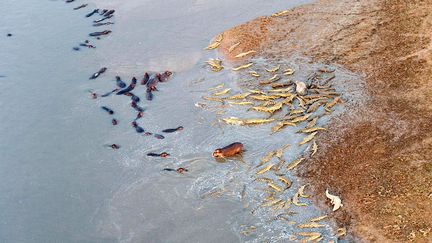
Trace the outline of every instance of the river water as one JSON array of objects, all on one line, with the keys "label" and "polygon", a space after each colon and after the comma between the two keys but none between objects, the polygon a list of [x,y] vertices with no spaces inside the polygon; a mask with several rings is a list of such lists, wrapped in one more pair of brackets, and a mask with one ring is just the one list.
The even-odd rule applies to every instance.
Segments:
[{"label": "river water", "polygon": [[[240,199],[245,183],[251,183],[246,165],[238,162],[216,163],[210,156],[215,148],[237,141],[244,142],[247,150],[243,160],[252,164],[267,152],[287,143],[296,143],[302,139],[289,129],[269,139],[269,127],[250,129],[246,127],[219,126],[213,124],[217,119],[213,111],[200,109],[195,106],[210,87],[223,83],[235,90],[242,89],[227,72],[211,74],[203,66],[203,61],[218,54],[202,50],[215,35],[228,28],[262,15],[266,15],[311,1],[299,0],[284,1],[276,0],[223,0],[219,1],[197,0],[135,0],[131,1],[109,0],[92,0],[88,7],[74,11],[81,1],[68,4],[61,1],[2,0],[0,20],[0,82],[3,87],[0,92],[0,242],[209,242],[278,241],[274,236],[289,235],[291,228],[279,223],[264,224],[262,217],[251,214]],[[155,132],[181,125],[185,127],[184,131],[168,135],[162,140],[137,134],[129,125],[135,116],[127,97],[114,96],[102,99],[91,100],[88,90],[103,93],[115,88],[114,76],[118,75],[128,82],[134,76],[140,77],[146,71],[158,71],[171,70],[176,74],[166,83],[160,84],[153,101],[144,103],[146,116],[138,122],[144,129]],[[91,27],[94,18],[84,18],[85,14],[96,8],[116,9],[113,26]],[[73,51],[72,47],[88,38],[87,34],[96,30],[113,30],[111,35],[100,40],[90,39],[98,48]],[[110,117],[99,108],[103,105],[112,107],[119,122],[118,126],[111,126]],[[262,225],[255,234],[245,237],[239,233],[244,225]],[[163,168],[184,166],[191,171],[185,175],[161,172]],[[146,153],[168,151],[172,156],[166,159],[148,158]],[[109,70],[94,81],[87,78],[104,65]],[[316,208],[300,214],[297,219],[319,216],[320,212]],[[300,152],[294,148],[287,155],[287,160],[295,159]],[[121,144],[121,150],[110,150],[103,144]],[[144,99],[145,90],[139,86],[134,92]],[[242,111],[230,110],[235,115]],[[216,196],[211,193],[223,191]]]}]

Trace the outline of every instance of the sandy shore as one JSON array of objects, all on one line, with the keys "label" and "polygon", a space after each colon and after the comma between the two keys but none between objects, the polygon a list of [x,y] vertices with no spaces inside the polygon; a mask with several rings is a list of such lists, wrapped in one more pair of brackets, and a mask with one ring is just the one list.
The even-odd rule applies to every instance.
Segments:
[{"label": "sandy shore", "polygon": [[[366,83],[366,91],[369,96],[368,102],[353,108],[330,124],[328,132],[321,134],[318,141],[322,148],[317,157],[303,166],[300,174],[314,186],[320,196],[327,186],[343,198],[345,207],[335,214],[339,224],[346,227],[358,239],[370,242],[427,242],[432,240],[432,115],[432,49],[432,1],[372,0],[353,1],[345,0],[323,0],[316,3],[289,10],[286,14],[276,17],[261,17],[226,31],[220,49],[227,59],[233,60],[233,56],[243,51],[256,50],[256,55],[271,59],[289,58],[299,54],[312,57],[316,61],[340,65],[363,76]],[[241,43],[232,53],[228,53],[227,48],[237,42]],[[359,82],[356,80],[347,80],[347,82]],[[317,201],[326,201],[323,197]]]}]

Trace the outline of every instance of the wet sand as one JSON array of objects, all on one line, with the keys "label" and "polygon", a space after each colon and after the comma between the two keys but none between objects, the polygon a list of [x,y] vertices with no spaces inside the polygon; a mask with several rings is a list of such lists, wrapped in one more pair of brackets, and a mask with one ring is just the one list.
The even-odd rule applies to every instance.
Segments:
[{"label": "wet sand", "polygon": [[[316,3],[296,8],[279,17],[261,17],[226,31],[220,49],[228,60],[234,60],[235,55],[252,49],[257,51],[255,57],[264,57],[270,60],[289,59],[297,55],[309,56],[318,62],[340,65],[364,77],[367,100],[360,102],[346,101],[347,112],[333,119],[326,132],[321,134],[318,140],[320,148],[318,155],[302,167],[300,174],[313,185],[316,193],[321,196],[317,202],[327,208],[324,190],[330,188],[343,199],[344,207],[335,214],[338,224],[347,227],[349,232],[359,240],[371,242],[404,242],[408,241],[425,242],[432,239],[432,157],[431,147],[432,87],[429,80],[432,75],[431,60],[432,52],[432,1],[382,1],[378,0],[346,1],[323,0]],[[242,43],[231,53],[227,52],[228,47],[237,42]],[[357,85],[358,79],[346,79],[347,84]]]}]

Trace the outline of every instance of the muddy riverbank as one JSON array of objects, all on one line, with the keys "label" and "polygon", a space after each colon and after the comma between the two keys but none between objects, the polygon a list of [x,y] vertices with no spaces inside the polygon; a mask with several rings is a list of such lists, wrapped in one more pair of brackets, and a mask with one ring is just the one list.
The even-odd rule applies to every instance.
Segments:
[{"label": "muddy riverbank", "polygon": [[[431,1],[382,1],[378,0],[346,1],[323,0],[316,3],[289,10],[279,16],[261,17],[226,31],[220,49],[226,58],[232,60],[239,53],[252,50],[258,51],[253,57],[263,57],[270,60],[288,59],[298,55],[308,56],[319,62],[340,65],[363,76],[365,83],[365,90],[368,97],[365,102],[351,104],[344,114],[334,119],[328,127],[328,131],[319,135],[320,152],[308,163],[303,165],[300,174],[314,186],[314,190],[323,197],[317,201],[325,203],[324,192],[326,188],[332,188],[343,199],[344,207],[335,214],[339,224],[346,227],[356,237],[365,241],[391,242],[412,240],[418,242],[424,242],[432,239],[432,155],[431,149],[432,141],[431,118],[432,87],[429,80],[432,75],[432,8]],[[237,42],[241,42],[234,51],[228,53],[228,48]],[[346,82],[359,82],[359,79],[347,79]]]}]

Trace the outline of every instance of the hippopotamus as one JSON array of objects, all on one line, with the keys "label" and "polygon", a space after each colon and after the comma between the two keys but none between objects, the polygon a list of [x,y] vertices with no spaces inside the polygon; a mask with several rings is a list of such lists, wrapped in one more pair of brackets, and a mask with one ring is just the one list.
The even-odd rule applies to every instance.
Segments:
[{"label": "hippopotamus", "polygon": [[111,95],[113,93],[118,91],[120,89],[117,88],[105,94],[101,95],[101,97],[107,97]]},{"label": "hippopotamus", "polygon": [[119,91],[117,94],[117,95],[121,95],[131,91],[135,88],[137,81],[138,80],[134,77],[133,77],[131,82],[128,87],[124,89]]},{"label": "hippopotamus", "polygon": [[151,90],[148,88],[147,87],[146,95],[146,99],[150,101],[153,99],[153,95]]},{"label": "hippopotamus", "polygon": [[88,91],[91,95],[92,99],[97,99],[98,96],[97,93],[96,93],[92,90],[88,90]]},{"label": "hippopotamus", "polygon": [[137,103],[140,102],[140,98],[132,93],[129,94],[133,94],[131,96],[131,100],[137,102]]},{"label": "hippopotamus", "polygon": [[113,15],[108,15],[110,16],[104,17],[103,18],[93,21],[95,23],[103,22],[105,20],[109,19],[113,17]]},{"label": "hippopotamus", "polygon": [[73,8],[73,10],[77,10],[85,7],[89,4],[83,4],[77,7]]},{"label": "hippopotamus", "polygon": [[171,154],[169,154],[165,152],[159,153],[161,154],[154,153],[150,152],[152,153],[148,153],[147,156],[154,157],[160,157],[165,158],[169,156]]},{"label": "hippopotamus", "polygon": [[173,73],[169,71],[165,71],[165,72],[159,75],[158,77],[160,82],[164,82],[168,80],[168,79],[172,74]]},{"label": "hippopotamus", "polygon": [[90,17],[96,13],[100,12],[99,11],[99,9],[94,9],[93,11],[86,15],[87,18]]},{"label": "hippopotamus", "polygon": [[214,158],[220,158],[231,157],[239,154],[243,152],[243,144],[239,142],[236,142],[222,148],[216,149],[212,154]]},{"label": "hippopotamus", "polygon": [[135,127],[137,133],[143,133],[144,131],[144,129],[142,127],[138,126]]},{"label": "hippopotamus", "polygon": [[105,106],[100,107],[111,115],[115,114],[113,113],[115,112],[111,109]]},{"label": "hippopotamus", "polygon": [[116,10],[111,10],[107,11],[104,15],[104,16],[108,16],[112,15],[115,11]]},{"label": "hippopotamus", "polygon": [[146,72],[144,75],[143,79],[141,81],[141,85],[146,85],[149,79],[149,74]]},{"label": "hippopotamus", "polygon": [[176,128],[162,130],[162,132],[167,133],[172,133],[174,132],[183,130],[183,126],[180,126]]},{"label": "hippopotamus", "polygon": [[100,76],[100,74],[104,73],[107,69],[108,68],[104,67],[102,68],[97,72],[92,75],[89,79],[95,79]]},{"label": "hippopotamus", "polygon": [[113,149],[118,149],[121,147],[119,145],[115,144],[107,144],[109,145],[105,145],[103,146],[110,147]]},{"label": "hippopotamus", "polygon": [[158,76],[161,74],[154,74],[150,76],[148,81],[147,84],[147,89],[152,90],[150,91],[154,91],[157,90],[156,85],[157,87],[157,83],[159,80]]},{"label": "hippopotamus", "polygon": [[163,139],[166,138],[162,135],[158,134],[154,134],[154,137],[158,139]]},{"label": "hippopotamus", "polygon": [[142,111],[138,111],[137,116],[136,115],[135,121],[143,117],[144,116],[144,112]]},{"label": "hippopotamus", "polygon": [[107,22],[103,23],[94,23],[93,26],[96,27],[106,25],[111,25],[115,23],[112,22]]},{"label": "hippopotamus", "polygon": [[189,172],[187,171],[189,170],[182,167],[176,169],[168,168],[164,168],[163,171],[176,172],[182,174],[185,172]]},{"label": "hippopotamus", "polygon": [[143,133],[144,131],[144,129],[138,125],[136,121],[134,121],[131,123],[132,125],[135,129],[137,133]]},{"label": "hippopotamus", "polygon": [[94,37],[105,35],[107,35],[113,31],[107,30],[103,30],[105,31],[97,32],[93,32],[88,35]]},{"label": "hippopotamus", "polygon": [[131,102],[131,107],[133,107],[136,111],[141,112],[145,111],[143,110],[145,109],[137,105],[138,104],[134,101]]},{"label": "hippopotamus", "polygon": [[80,46],[91,48],[97,48],[93,45],[84,43],[80,43]]},{"label": "hippopotamus", "polygon": [[126,87],[126,83],[123,82],[119,76],[114,77],[116,78],[116,83],[119,88],[124,88]]},{"label": "hippopotamus", "polygon": [[125,92],[124,95],[131,97],[131,99],[132,101],[137,103],[140,102],[140,98],[131,92]]}]

